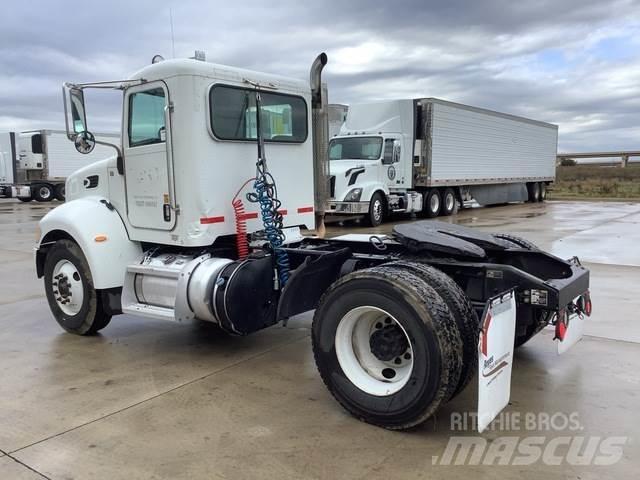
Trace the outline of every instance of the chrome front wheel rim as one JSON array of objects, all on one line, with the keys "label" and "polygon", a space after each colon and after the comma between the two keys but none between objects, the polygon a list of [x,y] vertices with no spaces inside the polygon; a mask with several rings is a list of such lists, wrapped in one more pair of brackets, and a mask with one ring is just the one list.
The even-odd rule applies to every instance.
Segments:
[{"label": "chrome front wheel rim", "polygon": [[82,307],[84,296],[84,288],[82,278],[76,266],[69,260],[64,259],[57,262],[53,270],[51,286],[56,303],[63,313],[69,316],[73,316],[78,314]]}]

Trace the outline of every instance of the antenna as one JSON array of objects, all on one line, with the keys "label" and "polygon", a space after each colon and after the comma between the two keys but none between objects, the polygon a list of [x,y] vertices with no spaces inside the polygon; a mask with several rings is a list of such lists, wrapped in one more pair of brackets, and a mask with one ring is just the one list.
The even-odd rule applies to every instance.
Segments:
[{"label": "antenna", "polygon": [[172,51],[172,58],[175,58],[175,50],[174,31],[173,20],[171,7],[169,8],[170,20],[171,35]]}]

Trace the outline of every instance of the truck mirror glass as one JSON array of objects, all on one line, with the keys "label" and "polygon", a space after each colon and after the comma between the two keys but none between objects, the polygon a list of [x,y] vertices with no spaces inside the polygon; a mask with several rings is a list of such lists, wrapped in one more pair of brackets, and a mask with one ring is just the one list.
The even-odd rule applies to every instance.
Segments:
[{"label": "truck mirror glass", "polygon": [[393,163],[396,163],[400,161],[401,147],[400,142],[396,140],[393,143]]},{"label": "truck mirror glass", "polygon": [[394,163],[394,139],[386,139],[384,145],[384,149],[382,161],[383,165],[389,165]]},{"label": "truck mirror glass", "polygon": [[79,153],[86,154],[91,153],[95,147],[96,142],[93,133],[86,131],[84,131],[79,133],[75,136],[74,143],[75,148]]},{"label": "truck mirror glass", "polygon": [[83,90],[76,88],[72,88],[69,90],[71,114],[72,126],[72,130],[75,135],[86,131],[87,127],[85,107],[84,101]]}]

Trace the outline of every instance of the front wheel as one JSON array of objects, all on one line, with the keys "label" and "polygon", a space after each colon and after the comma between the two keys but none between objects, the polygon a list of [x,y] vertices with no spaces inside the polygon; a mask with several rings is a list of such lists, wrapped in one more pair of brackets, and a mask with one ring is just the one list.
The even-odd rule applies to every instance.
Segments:
[{"label": "front wheel", "polygon": [[70,240],[58,240],[47,253],[44,268],[44,283],[47,299],[51,310],[56,320],[62,328],[68,332],[80,335],[88,335],[93,334],[105,327],[110,322],[111,316],[105,312],[100,296],[93,286],[93,281],[87,260],[78,245]]},{"label": "front wheel", "polygon": [[354,272],[343,277],[331,286],[322,298],[314,316],[312,331],[313,348],[316,364],[322,378],[329,391],[344,408],[360,420],[390,429],[407,429],[422,423],[450,398],[460,379],[462,358],[462,342],[454,318],[440,295],[420,277],[410,272],[383,266]]},{"label": "front wheel", "polygon": [[370,202],[368,215],[367,216],[367,223],[372,227],[377,227],[384,221],[385,206],[383,197],[380,192],[376,192],[372,197]]}]

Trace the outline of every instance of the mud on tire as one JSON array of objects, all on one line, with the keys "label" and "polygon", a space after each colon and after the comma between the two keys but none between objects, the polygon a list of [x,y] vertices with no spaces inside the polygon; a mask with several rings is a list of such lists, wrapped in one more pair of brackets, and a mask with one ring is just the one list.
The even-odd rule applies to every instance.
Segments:
[{"label": "mud on tire", "polygon": [[[449,398],[458,386],[462,365],[462,343],[456,322],[445,301],[426,281],[412,272],[392,267],[381,266],[351,273],[339,279],[325,292],[314,315],[312,334],[314,357],[322,379],[330,392],[343,407],[360,420],[389,429],[407,429],[424,422]],[[374,340],[377,328],[389,319],[389,327],[395,327],[391,319],[401,327],[396,332],[404,332],[411,356],[411,369],[404,384],[394,384],[391,379],[388,391],[384,380],[374,380],[373,388],[354,379],[355,373],[367,379],[368,371],[357,362],[347,363],[344,356],[339,357],[338,352],[346,344],[353,344],[353,339],[336,334],[345,331],[343,322],[353,318],[353,313],[363,309],[382,313],[381,321],[374,317],[369,339],[370,351],[365,353],[371,358],[377,354]],[[383,391],[372,390],[381,386]],[[375,358],[382,362],[381,355]]]},{"label": "mud on tire", "polygon": [[460,378],[451,398],[457,396],[471,381],[477,369],[477,347],[479,339],[479,320],[469,300],[465,294],[452,278],[440,270],[422,263],[407,261],[398,261],[384,265],[393,268],[407,270],[422,278],[428,284],[433,287],[446,303],[456,322],[461,337],[463,349],[462,365]]}]

